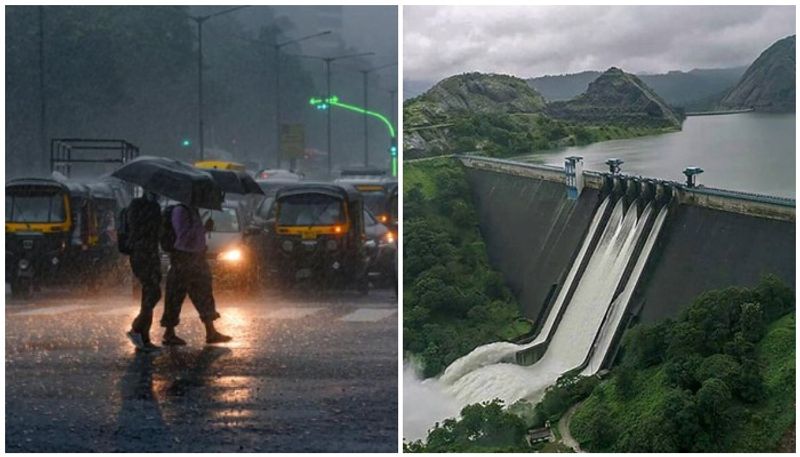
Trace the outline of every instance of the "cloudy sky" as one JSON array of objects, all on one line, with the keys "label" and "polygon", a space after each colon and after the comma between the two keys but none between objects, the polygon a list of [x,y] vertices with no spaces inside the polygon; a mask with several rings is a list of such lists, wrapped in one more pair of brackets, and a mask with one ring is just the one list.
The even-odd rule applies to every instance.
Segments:
[{"label": "cloudy sky", "polygon": [[585,70],[602,70],[616,65],[627,71],[656,73],[697,68],[718,68],[748,65],[767,47],[778,39],[795,33],[795,6],[760,7],[728,6],[687,7],[629,6],[609,7],[605,6],[457,7],[404,6],[404,81],[409,82],[434,82],[453,74],[471,71],[506,73],[524,77],[577,72]]}]

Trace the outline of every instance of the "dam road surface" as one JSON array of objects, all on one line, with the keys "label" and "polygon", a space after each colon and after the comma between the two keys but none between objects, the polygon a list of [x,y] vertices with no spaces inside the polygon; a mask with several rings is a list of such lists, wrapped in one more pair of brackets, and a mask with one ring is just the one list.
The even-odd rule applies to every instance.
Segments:
[{"label": "dam road surface", "polygon": [[[136,353],[125,335],[139,304],[122,288],[87,297],[66,291],[45,290],[22,302],[6,295],[6,452],[319,452],[397,452],[397,304],[393,291],[373,290],[367,297],[347,292],[277,294],[267,293],[249,299],[217,294],[219,329],[235,338],[230,344],[205,346],[203,328],[192,305],[186,300],[178,333],[189,345],[149,354]],[[158,325],[164,302],[157,306],[151,337],[159,344],[162,330]]]}]

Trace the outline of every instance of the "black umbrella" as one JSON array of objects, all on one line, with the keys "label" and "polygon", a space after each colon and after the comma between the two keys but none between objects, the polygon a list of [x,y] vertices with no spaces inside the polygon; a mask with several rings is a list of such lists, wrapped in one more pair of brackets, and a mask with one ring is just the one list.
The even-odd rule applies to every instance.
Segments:
[{"label": "black umbrella", "polygon": [[246,194],[257,194],[264,195],[263,191],[260,187],[250,175],[243,171],[226,170],[216,169],[204,169],[202,170],[210,174],[225,193]]},{"label": "black umbrella", "polygon": [[183,162],[162,157],[142,156],[127,163],[112,173],[114,177],[140,186],[144,189],[169,198],[193,207],[216,209],[221,209],[221,204],[223,199],[222,190],[215,180],[206,172]]}]

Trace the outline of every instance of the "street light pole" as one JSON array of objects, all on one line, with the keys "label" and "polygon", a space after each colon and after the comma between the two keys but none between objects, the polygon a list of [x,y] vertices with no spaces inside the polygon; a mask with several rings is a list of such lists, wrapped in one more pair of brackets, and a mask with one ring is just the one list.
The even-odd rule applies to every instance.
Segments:
[{"label": "street light pole", "polygon": [[364,164],[365,168],[369,166],[369,162],[368,131],[368,114],[365,112],[368,108],[368,78],[369,70],[361,70],[363,82],[363,103],[365,111],[363,116],[364,126]]},{"label": "street light pole", "polygon": [[[397,63],[395,62],[384,65],[364,70],[358,70],[362,73],[363,87],[363,104],[365,110],[369,110],[368,99],[368,76],[370,73],[397,65]],[[364,116],[364,163],[365,167],[369,167],[368,126],[368,116],[365,111],[363,118]]]},{"label": "street light pole", "polygon": [[[327,146],[327,169],[329,177],[332,175],[332,148],[331,115],[332,110],[328,107],[326,114],[326,124]],[[333,61],[332,57],[325,59],[326,69],[326,99],[330,99],[331,95],[331,78],[330,65]]]},{"label": "street light pole", "polygon": [[[275,140],[276,162],[276,168],[280,168],[282,163],[282,154],[280,141],[281,111],[282,106],[280,88],[280,76],[281,68],[280,51],[285,46],[318,37],[331,34],[332,30],[325,30],[325,31],[295,39],[273,44],[274,54],[274,62],[275,68],[274,89],[276,110],[275,123]],[[294,169],[296,165],[296,160],[294,157],[290,159],[290,168]]]},{"label": "street light pole", "polygon": [[196,22],[198,29],[198,132],[199,154],[200,160],[204,160],[204,124],[203,101],[203,23],[212,18],[238,10],[248,6],[239,6],[220,11],[213,14],[202,16],[189,16],[190,19]]},{"label": "street light pole", "polygon": [[198,118],[199,122],[198,127],[199,157],[200,161],[204,160],[204,125],[203,102],[203,50],[203,35],[202,30],[203,22],[207,19],[201,19],[196,19],[198,28],[198,111]]},{"label": "street light pole", "polygon": [[390,118],[392,122],[395,126],[397,126],[396,117],[397,111],[395,97],[396,99],[397,90],[389,90],[390,98]]},{"label": "street light pole", "polygon": [[[281,124],[281,105],[280,82],[280,45],[274,45],[274,60],[275,69],[274,88],[276,112],[275,117],[275,135],[274,142],[276,161],[276,168],[279,169],[281,168],[282,157],[281,142],[280,138],[281,132],[280,128]],[[290,164],[290,169],[294,168]]]},{"label": "street light pole", "polygon": [[38,27],[39,41],[38,46],[39,56],[39,80],[40,114],[40,145],[42,153],[42,167],[46,174],[48,168],[48,157],[46,133],[46,101],[45,97],[44,52],[44,15],[43,6],[38,6]]},{"label": "street light pole", "polygon": [[[298,57],[320,60],[325,63],[326,81],[326,97],[328,100],[331,96],[331,73],[330,66],[332,62],[352,58],[369,56],[374,55],[374,52],[366,52],[364,53],[350,54],[331,57],[326,57],[298,54],[291,54],[291,56]],[[330,109],[328,109],[326,115],[327,150],[328,158],[327,162],[328,174],[331,175],[332,171],[332,156],[331,125],[331,114]]]}]

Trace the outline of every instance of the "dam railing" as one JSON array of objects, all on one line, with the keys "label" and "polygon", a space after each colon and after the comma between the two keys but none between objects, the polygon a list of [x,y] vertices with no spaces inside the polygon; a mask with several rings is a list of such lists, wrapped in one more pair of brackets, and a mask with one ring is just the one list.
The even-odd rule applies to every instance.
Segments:
[{"label": "dam railing", "polygon": [[[687,187],[681,182],[641,176],[622,174],[623,177],[664,184],[673,189],[677,195],[677,203],[705,207],[718,210],[771,219],[795,221],[796,199],[739,191],[706,187]],[[565,171],[563,167],[552,165],[527,163],[513,160],[476,156],[457,156],[453,156],[467,167],[561,183],[565,182]],[[600,189],[605,188],[609,173],[586,170],[583,173],[585,187]]]}]

